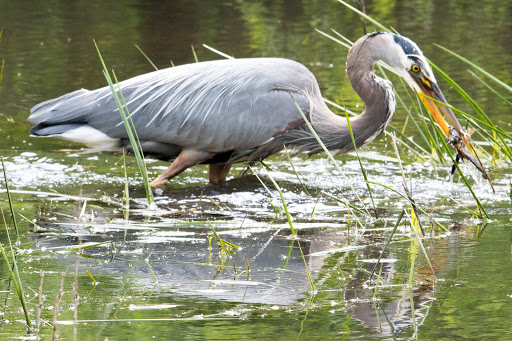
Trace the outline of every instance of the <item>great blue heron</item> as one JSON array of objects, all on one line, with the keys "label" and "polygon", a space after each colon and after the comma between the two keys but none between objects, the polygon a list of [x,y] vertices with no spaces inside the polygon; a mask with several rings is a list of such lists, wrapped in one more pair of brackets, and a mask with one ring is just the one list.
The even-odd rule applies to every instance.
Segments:
[{"label": "great blue heron", "polygon": [[[178,66],[145,74],[123,81],[120,85],[144,152],[163,160],[172,161],[168,169],[151,182],[151,186],[160,186],[189,167],[202,163],[210,164],[209,181],[215,183],[224,180],[233,162],[262,160],[286,147],[300,152],[317,153],[322,149],[307,127],[297,107],[301,108],[327,148],[338,153],[345,153],[354,149],[346,119],[331,112],[324,102],[314,75],[304,66],[294,61],[275,58],[258,58],[211,61]],[[414,42],[400,35],[377,32],[361,37],[349,51],[346,70],[352,86],[365,104],[364,113],[350,120],[357,148],[371,142],[384,130],[395,112],[396,102],[391,82],[375,76],[374,64],[380,59],[392,66],[414,91],[427,96],[420,96],[432,116],[459,151],[464,141],[472,151],[465,134],[451,110],[446,107],[441,108],[453,126],[449,128],[436,104],[430,98],[447,103],[422,52]],[[29,121],[36,125],[29,131],[36,136],[49,136],[84,143],[94,151],[116,151],[130,148],[129,140],[109,86],[92,91],[82,89],[33,106]]]}]

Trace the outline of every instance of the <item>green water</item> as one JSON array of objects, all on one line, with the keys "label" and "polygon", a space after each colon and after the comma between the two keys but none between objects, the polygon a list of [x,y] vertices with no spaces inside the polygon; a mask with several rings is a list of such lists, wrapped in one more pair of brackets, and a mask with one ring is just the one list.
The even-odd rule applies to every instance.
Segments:
[{"label": "green water", "polygon": [[[32,105],[80,88],[92,89],[106,85],[92,40],[96,39],[106,61],[121,80],[153,70],[133,44],[138,44],[159,68],[194,62],[190,46],[194,46],[200,60],[219,59],[217,55],[202,47],[203,43],[236,57],[285,57],[300,61],[316,74],[325,97],[359,113],[362,108],[344,73],[347,50],[316,32],[315,28],[331,33],[331,28],[354,40],[363,34],[360,18],[335,1],[128,1],[120,2],[78,1],[0,1],[0,61],[6,59],[0,91],[0,155],[4,155],[20,232],[17,261],[33,324],[38,313],[40,285],[43,296],[40,335],[50,340],[58,301],[56,339],[93,340],[160,339],[185,340],[265,340],[404,339],[435,340],[472,339],[502,340],[511,338],[512,276],[510,176],[512,167],[504,161],[497,165],[488,164],[497,194],[465,165],[474,189],[492,219],[485,221],[473,217],[466,208],[476,210],[474,199],[458,178],[449,179],[450,165],[416,160],[415,156],[400,148],[416,202],[425,212],[420,217],[425,226],[433,219],[448,229],[447,233],[437,228],[423,243],[436,276],[421,251],[413,251],[414,236],[407,225],[401,224],[384,257],[380,282],[370,278],[376,261],[406,201],[401,196],[378,185],[372,189],[380,219],[363,218],[359,226],[347,209],[323,193],[343,197],[361,208],[352,188],[371,207],[357,159],[352,155],[338,157],[346,174],[343,178],[323,156],[292,158],[300,182],[289,163],[278,156],[270,158],[271,176],[281,185],[315,289],[311,290],[301,252],[282,213],[274,213],[281,200],[272,198],[254,175],[237,177],[245,168],[237,164],[226,185],[208,185],[206,167],[200,165],[181,174],[156,198],[159,211],[145,211],[143,187],[133,159],[126,158],[131,201],[129,212],[121,206],[125,180],[120,154],[78,154],[78,146],[61,140],[29,138],[27,116]],[[501,1],[377,1],[367,3],[367,10],[374,18],[416,41],[427,56],[460,83],[498,125],[510,133],[510,107],[489,91],[467,71],[468,67],[431,44],[438,43],[462,54],[508,84],[512,84],[512,4]],[[402,181],[389,137],[383,136],[359,153],[371,180],[401,191]],[[24,317],[3,259],[0,265],[0,338],[35,338],[35,333],[27,334]],[[208,243],[213,229],[224,239],[239,246],[230,259],[221,255],[215,239]],[[438,77],[441,88],[450,103],[471,112],[468,106]],[[167,165],[156,161],[148,164],[151,178],[157,176]],[[0,184],[0,204],[5,213],[9,211],[3,180]],[[392,123],[400,130],[407,116],[399,109]],[[74,289],[75,273],[78,290],[77,323],[74,327]],[[73,249],[80,244],[94,245],[77,258]],[[278,197],[262,166],[255,170]],[[416,255],[412,286],[408,286],[412,254]],[[6,231],[0,223],[0,241],[9,250]],[[57,299],[64,271],[63,298]],[[86,270],[99,282],[96,286]]]}]

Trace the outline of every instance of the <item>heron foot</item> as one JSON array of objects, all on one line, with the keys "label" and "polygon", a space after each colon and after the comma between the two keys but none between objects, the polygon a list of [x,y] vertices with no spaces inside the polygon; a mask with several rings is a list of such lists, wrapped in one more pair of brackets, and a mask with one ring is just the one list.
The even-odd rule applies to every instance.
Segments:
[{"label": "heron foot", "polygon": [[162,180],[159,180],[160,176],[159,177],[155,179],[151,182],[150,181],[150,186],[154,188],[161,188],[165,187],[165,183],[168,181],[166,179]]}]

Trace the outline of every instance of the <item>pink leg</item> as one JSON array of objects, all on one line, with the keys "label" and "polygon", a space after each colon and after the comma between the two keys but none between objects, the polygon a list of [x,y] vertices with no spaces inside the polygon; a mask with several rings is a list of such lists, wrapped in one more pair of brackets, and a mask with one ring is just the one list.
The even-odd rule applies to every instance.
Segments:
[{"label": "pink leg", "polygon": [[226,164],[210,164],[210,166],[209,179],[210,183],[216,184],[220,182],[225,180],[227,175],[230,170],[232,166],[231,162]]},{"label": "pink leg", "polygon": [[215,155],[215,153],[204,152],[186,149],[183,149],[179,155],[163,173],[150,183],[150,186],[155,187],[160,187],[164,185],[167,180],[171,179],[186,169],[194,165],[201,163]]}]

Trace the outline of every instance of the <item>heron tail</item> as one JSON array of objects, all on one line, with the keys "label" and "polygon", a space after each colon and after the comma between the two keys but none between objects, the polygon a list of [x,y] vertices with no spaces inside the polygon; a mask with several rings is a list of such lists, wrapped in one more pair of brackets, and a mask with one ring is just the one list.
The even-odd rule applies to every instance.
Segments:
[{"label": "heron tail", "polygon": [[31,114],[28,119],[32,123],[40,127],[45,127],[63,124],[69,124],[86,123],[86,117],[94,100],[94,93],[85,89],[81,89],[67,94],[60,97],[43,102],[36,105],[31,109]]}]

